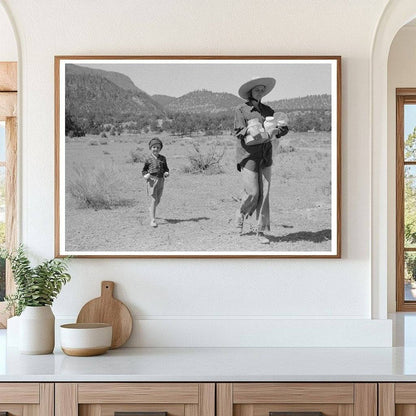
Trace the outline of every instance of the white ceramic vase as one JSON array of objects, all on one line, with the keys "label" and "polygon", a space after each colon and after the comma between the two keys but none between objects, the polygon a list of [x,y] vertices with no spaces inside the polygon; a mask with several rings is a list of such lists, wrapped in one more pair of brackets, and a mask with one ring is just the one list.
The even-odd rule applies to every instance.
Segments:
[{"label": "white ceramic vase", "polygon": [[18,347],[19,343],[19,324],[20,316],[15,316],[7,319],[7,332],[6,334],[7,336],[7,346],[10,347]]},{"label": "white ceramic vase", "polygon": [[50,306],[26,306],[21,315],[19,321],[19,352],[23,354],[48,354],[53,352],[55,339],[54,328],[55,330],[55,318]]}]

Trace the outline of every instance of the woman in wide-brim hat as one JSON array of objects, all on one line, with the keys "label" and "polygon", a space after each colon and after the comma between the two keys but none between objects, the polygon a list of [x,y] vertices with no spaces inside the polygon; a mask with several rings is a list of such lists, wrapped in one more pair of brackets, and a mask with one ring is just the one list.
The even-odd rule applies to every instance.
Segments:
[{"label": "woman in wide-brim hat", "polygon": [[[256,211],[257,229],[257,235],[260,243],[266,244],[270,241],[263,233],[270,230],[270,211],[269,198],[272,168],[272,142],[268,141],[261,144],[247,145],[245,139],[248,134],[248,124],[250,119],[257,119],[262,125],[266,118],[274,115],[274,110],[261,102],[262,98],[274,88],[276,80],[270,77],[252,78],[240,87],[238,93],[246,102],[238,106],[235,111],[234,128],[234,133],[238,139],[236,152],[237,158],[237,168],[241,173],[243,184],[243,192],[241,204],[236,214],[237,227],[242,234],[244,220]],[[281,137],[288,132],[287,126],[280,126],[271,132],[271,137]]]}]

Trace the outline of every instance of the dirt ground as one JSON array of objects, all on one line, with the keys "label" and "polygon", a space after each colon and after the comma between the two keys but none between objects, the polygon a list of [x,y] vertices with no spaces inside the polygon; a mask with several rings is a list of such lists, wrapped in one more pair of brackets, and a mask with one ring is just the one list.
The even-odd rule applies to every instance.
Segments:
[{"label": "dirt ground", "polygon": [[[271,209],[271,231],[268,235],[271,244],[266,245],[258,243],[254,231],[256,222],[252,218],[246,221],[243,235],[239,236],[234,219],[241,192],[241,182],[235,166],[234,137],[227,135],[212,137],[172,137],[165,135],[159,136],[165,144],[161,154],[166,156],[170,170],[170,176],[166,181],[163,197],[157,211],[158,228],[152,228],[149,224],[149,199],[141,171],[144,163],[132,163],[130,153],[140,147],[143,154],[148,154],[147,143],[152,135],[123,135],[101,140],[95,136],[66,140],[65,251],[90,252],[179,252],[185,251],[220,252],[275,252],[279,254],[299,252],[327,252],[331,250],[331,142],[330,133],[290,133],[280,140],[279,147],[274,143],[274,163],[270,197]],[[116,190],[119,198],[125,199],[125,203],[111,209],[97,209],[80,206],[80,202],[71,195],[69,184],[75,169],[83,165],[88,177],[93,177],[96,166],[116,168],[121,178]],[[193,152],[192,142],[199,142],[203,152],[212,146],[226,149],[221,165],[225,172],[218,174],[200,174],[184,173],[184,167],[189,164],[188,155]]]}]

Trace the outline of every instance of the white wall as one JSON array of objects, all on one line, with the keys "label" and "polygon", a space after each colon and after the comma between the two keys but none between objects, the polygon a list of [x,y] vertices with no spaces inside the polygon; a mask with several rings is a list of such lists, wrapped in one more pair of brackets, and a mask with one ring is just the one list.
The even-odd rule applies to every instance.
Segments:
[{"label": "white wall", "polygon": [[100,280],[114,280],[118,286],[116,295],[126,303],[137,320],[135,336],[130,345],[344,345],[389,345],[391,338],[391,328],[388,321],[371,320],[371,297],[372,291],[370,245],[371,178],[370,115],[370,57],[373,34],[387,1],[361,0],[340,1],[326,0],[265,0],[261,1],[241,0],[194,2],[183,0],[141,1],[89,0],[40,0],[32,3],[22,0],[0,0],[9,8],[20,36],[22,54],[20,78],[21,94],[21,172],[22,240],[36,256],[53,257],[54,235],[54,86],[53,55],[130,55],[197,54],[338,55],[343,57],[342,192],[342,260],[320,260],[316,259],[214,260],[73,259],[71,269],[73,279],[55,303],[54,310],[59,318],[72,321],[85,301],[98,295]]},{"label": "white wall", "polygon": [[0,6],[0,61],[18,61],[18,52],[17,47],[16,40],[10,20],[4,8]]},{"label": "white wall", "polygon": [[394,312],[396,307],[395,302],[396,287],[395,289],[396,277],[395,252],[396,248],[395,241],[396,239],[395,234],[396,230],[395,223],[396,219],[395,214],[395,196],[396,188],[395,184],[396,172],[396,88],[403,88],[407,87],[416,88],[416,25],[412,26],[406,26],[399,30],[394,39],[391,45],[388,63],[388,155],[387,163],[388,175],[388,199],[389,203],[388,208],[389,217],[388,228],[389,241],[388,249],[389,255],[388,260],[388,278],[389,292],[388,304],[389,312]]}]

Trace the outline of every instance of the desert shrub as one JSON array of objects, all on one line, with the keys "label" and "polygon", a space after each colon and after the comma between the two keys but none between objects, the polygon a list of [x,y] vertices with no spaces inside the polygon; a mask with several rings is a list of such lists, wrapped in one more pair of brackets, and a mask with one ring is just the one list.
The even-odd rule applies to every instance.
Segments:
[{"label": "desert shrub", "polygon": [[73,167],[68,184],[68,190],[78,202],[80,207],[99,209],[110,209],[121,206],[126,206],[131,205],[132,201],[128,199],[123,195],[122,191],[127,180],[123,172],[112,164],[104,164],[97,166],[85,166],[80,164]]},{"label": "desert shrub", "polygon": [[104,138],[101,138],[99,141],[100,144],[102,145],[106,145],[108,144],[108,140]]},{"label": "desert shrub", "polygon": [[103,138],[107,138],[107,134],[105,132],[101,132],[100,137]]},{"label": "desert shrub", "polygon": [[128,158],[127,162],[130,163],[144,163],[146,158],[146,156],[143,150],[145,150],[141,147],[138,147],[134,150],[130,150],[129,160]]},{"label": "desert shrub", "polygon": [[223,173],[224,171],[220,163],[224,156],[226,150],[225,146],[219,148],[213,144],[204,152],[198,144],[193,143],[193,152],[188,156],[189,164],[184,167],[182,172],[196,174],[194,173],[216,174]]},{"label": "desert shrub", "polygon": [[276,152],[277,154],[284,153],[290,153],[295,151],[295,148],[293,146],[289,145],[283,145],[279,144],[276,149],[277,149]]},{"label": "desert shrub", "polygon": [[94,146],[98,146],[99,145],[99,141],[95,139],[90,139],[88,143],[88,145]]}]

